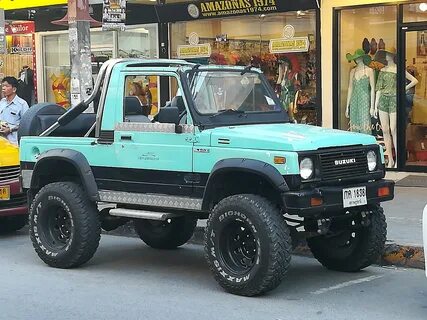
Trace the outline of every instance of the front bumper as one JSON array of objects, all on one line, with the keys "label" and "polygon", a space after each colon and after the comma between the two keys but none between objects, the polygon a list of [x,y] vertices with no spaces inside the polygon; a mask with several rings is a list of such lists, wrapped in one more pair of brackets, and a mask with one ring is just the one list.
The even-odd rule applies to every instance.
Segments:
[{"label": "front bumper", "polygon": [[[331,211],[338,211],[344,209],[343,202],[343,189],[366,186],[367,200],[368,205],[390,200],[394,199],[394,181],[382,179],[377,181],[371,182],[360,183],[352,185],[340,186],[323,186],[307,190],[293,191],[287,192],[283,194],[283,201],[288,214],[303,216],[304,217],[309,216],[320,215],[324,212]],[[389,195],[381,196],[378,195],[378,190],[385,187],[389,187]],[[312,205],[312,200],[313,198],[317,200],[321,200],[321,204],[316,205]]]},{"label": "front bumper", "polygon": [[6,181],[0,181],[0,186],[9,186],[10,192],[10,200],[0,200],[0,217],[10,216],[23,215],[28,214],[27,198],[25,194],[22,190],[21,185],[18,179],[14,180]]}]

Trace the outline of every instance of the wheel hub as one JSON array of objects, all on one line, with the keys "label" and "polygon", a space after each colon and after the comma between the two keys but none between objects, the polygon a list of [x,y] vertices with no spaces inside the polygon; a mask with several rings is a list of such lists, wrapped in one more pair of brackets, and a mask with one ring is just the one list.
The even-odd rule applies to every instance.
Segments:
[{"label": "wheel hub", "polygon": [[226,264],[230,269],[236,272],[245,272],[250,270],[255,264],[258,247],[256,239],[249,227],[243,221],[235,220],[225,227],[222,233],[220,241],[221,248],[223,248],[223,257]]}]

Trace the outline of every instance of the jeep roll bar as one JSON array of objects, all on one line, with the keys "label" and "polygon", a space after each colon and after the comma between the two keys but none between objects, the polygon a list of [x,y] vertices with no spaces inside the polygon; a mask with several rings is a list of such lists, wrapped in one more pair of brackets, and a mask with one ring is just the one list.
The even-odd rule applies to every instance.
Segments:
[{"label": "jeep roll bar", "polygon": [[[111,70],[108,76],[111,76],[111,71],[112,67],[118,63],[128,61],[131,59],[111,59],[102,64],[94,86],[94,88],[90,96],[86,99],[82,101],[74,107],[68,110],[67,112],[60,116],[56,122],[43,132],[39,136],[47,136],[59,127],[64,126],[69,123],[86,110],[89,106],[91,102],[95,99],[99,92],[105,76],[107,69]],[[101,97],[101,103],[104,99]]]}]

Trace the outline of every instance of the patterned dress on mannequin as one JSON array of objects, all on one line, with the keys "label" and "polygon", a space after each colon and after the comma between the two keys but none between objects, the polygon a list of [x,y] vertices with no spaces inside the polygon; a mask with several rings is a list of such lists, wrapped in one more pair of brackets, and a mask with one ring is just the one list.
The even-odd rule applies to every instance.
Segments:
[{"label": "patterned dress on mannequin", "polygon": [[353,90],[350,101],[350,131],[368,134],[372,134],[371,125],[370,107],[371,99],[371,93],[370,80],[367,75],[363,75],[359,80],[354,77],[353,82]]}]

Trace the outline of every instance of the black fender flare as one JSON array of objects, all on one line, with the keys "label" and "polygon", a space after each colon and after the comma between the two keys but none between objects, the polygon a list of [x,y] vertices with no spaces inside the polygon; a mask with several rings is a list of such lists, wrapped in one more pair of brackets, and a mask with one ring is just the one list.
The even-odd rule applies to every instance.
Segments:
[{"label": "black fender flare", "polygon": [[49,161],[56,160],[64,161],[70,163],[76,170],[79,175],[81,181],[83,186],[89,197],[92,201],[99,201],[98,188],[93,173],[89,164],[85,156],[81,153],[77,151],[69,149],[51,149],[41,154],[37,160],[35,164],[33,174],[31,180],[31,190],[38,187],[37,183],[38,179],[38,172],[45,170],[44,168]]},{"label": "black fender flare", "polygon": [[239,158],[231,158],[229,159],[224,159],[217,162],[214,166],[208,178],[204,193],[202,206],[203,210],[207,210],[212,196],[213,183],[217,175],[229,172],[245,172],[259,175],[259,176],[267,181],[281,194],[290,190],[284,178],[274,166],[265,162],[259,160]]}]

